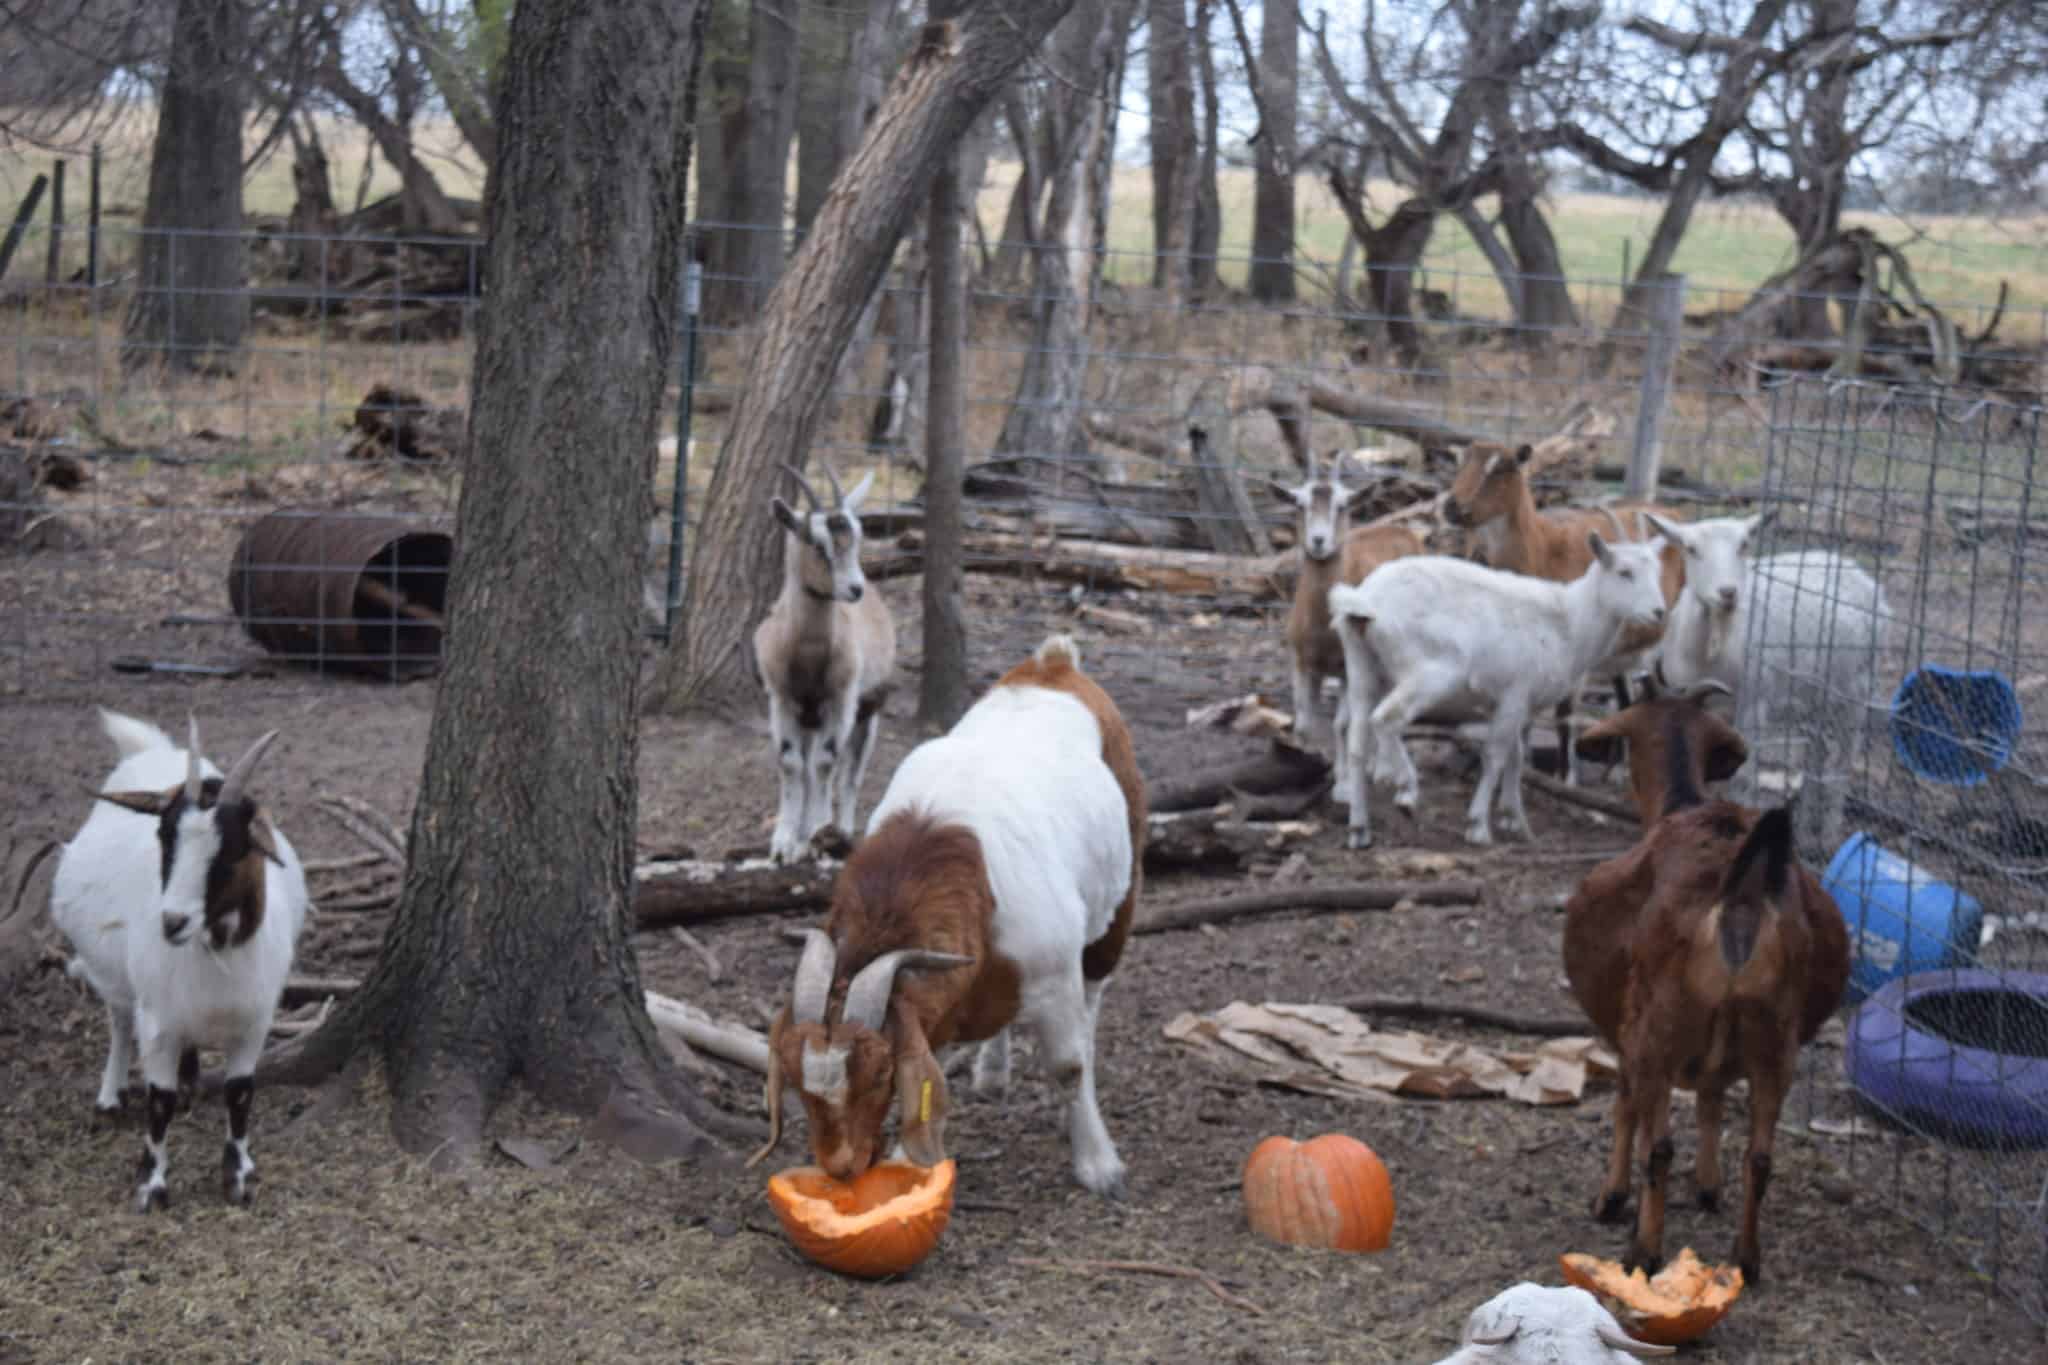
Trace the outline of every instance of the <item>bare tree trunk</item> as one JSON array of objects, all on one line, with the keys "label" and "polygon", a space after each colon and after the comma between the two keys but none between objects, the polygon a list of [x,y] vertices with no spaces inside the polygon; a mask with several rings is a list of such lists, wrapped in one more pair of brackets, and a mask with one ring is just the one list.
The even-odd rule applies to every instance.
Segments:
[{"label": "bare tree trunk", "polygon": [[886,71],[886,44],[892,0],[854,0],[850,3],[811,4],[804,7],[802,21],[795,224],[801,234],[813,222],[824,195],[881,99]]},{"label": "bare tree trunk", "polygon": [[242,10],[240,0],[178,0],[173,19],[170,59],[161,97],[142,224],[140,276],[124,327],[123,360],[127,365],[165,364],[188,369],[210,368],[240,349],[247,320],[242,232]]},{"label": "bare tree trunk", "polygon": [[[587,1113],[629,1102],[669,1129],[684,1152],[708,1151],[707,1128],[731,1135],[738,1126],[704,1104],[673,1070],[647,1017],[629,935],[636,812],[639,540],[652,466],[619,451],[652,451],[675,327],[675,270],[682,242],[683,79],[692,33],[691,8],[661,0],[521,0],[513,15],[503,77],[501,145],[485,191],[489,243],[453,576],[447,668],[432,724],[402,893],[374,973],[332,1019],[272,1069],[286,1079],[308,1079],[371,1048],[383,1059],[397,1137],[410,1150],[474,1150],[486,1119],[515,1078],[545,1102]],[[576,270],[534,269],[548,259],[575,261]]]},{"label": "bare tree trunk", "polygon": [[1086,448],[1081,401],[1100,258],[1097,250],[1108,185],[1101,167],[1111,135],[1111,113],[1121,80],[1125,43],[1136,0],[1081,0],[1055,40],[1059,71],[1095,73],[1094,86],[1058,85],[1047,97],[1059,144],[1059,157],[1049,170],[1050,185],[1041,239],[1034,244],[1033,273],[1034,328],[1008,415],[995,446],[997,453],[1069,456]]},{"label": "bare tree trunk", "polygon": [[307,118],[302,126],[298,120],[289,121],[288,128],[294,151],[292,170],[295,198],[288,222],[290,238],[287,252],[289,277],[322,293],[348,273],[343,243],[336,242],[338,214],[333,200],[329,161],[312,120]]},{"label": "bare tree trunk", "polygon": [[[968,708],[966,634],[962,595],[964,565],[962,511],[965,431],[964,358],[966,307],[961,235],[963,224],[959,152],[941,159],[930,189],[927,232],[928,389],[924,496],[926,543],[922,583],[923,657],[918,724],[926,733],[946,732]],[[958,11],[957,0],[932,0],[933,19],[949,19]]]},{"label": "bare tree trunk", "polygon": [[697,217],[704,224],[706,292],[703,302],[706,320],[723,323],[732,321],[714,310],[727,305],[735,291],[729,282],[738,272],[742,233],[732,228],[746,125],[747,91],[747,10],[741,0],[704,0],[712,6],[708,23],[704,69],[705,85],[697,120],[696,161],[698,182]]},{"label": "bare tree trunk", "polygon": [[1199,162],[1192,193],[1194,206],[1190,243],[1190,290],[1194,297],[1214,297],[1222,291],[1217,271],[1221,232],[1219,175],[1220,95],[1210,34],[1214,0],[1195,0],[1196,19],[1191,38],[1201,89],[1202,116]]},{"label": "bare tree trunk", "polygon": [[732,168],[732,250],[714,314],[728,322],[755,317],[781,272],[785,256],[785,194],[790,147],[796,125],[799,0],[752,0],[750,8],[746,100],[740,153]]},{"label": "bare tree trunk", "polygon": [[1502,192],[1500,221],[1518,267],[1521,289],[1520,323],[1531,344],[1538,344],[1547,332],[1575,329],[1580,325],[1558,245],[1537,194]]},{"label": "bare tree trunk", "polygon": [[1335,164],[1327,167],[1327,179],[1365,256],[1371,310],[1376,332],[1382,328],[1404,368],[1412,370],[1423,367],[1426,352],[1413,316],[1413,280],[1433,232],[1437,214],[1435,208],[1419,196],[1403,201],[1385,223],[1375,227],[1366,219],[1359,186],[1349,183]]},{"label": "bare tree trunk", "polygon": [[1031,245],[1039,239],[1040,227],[1038,219],[1050,166],[1056,157],[1056,122],[1052,114],[1057,92],[1047,94],[1048,108],[1034,120],[1022,92],[1014,87],[1002,99],[1002,114],[1018,157],[1019,175],[1011,193],[997,247],[992,283],[1010,287],[1022,281]]},{"label": "bare tree trunk", "polygon": [[1296,128],[1298,115],[1298,7],[1294,0],[1264,0],[1258,67],[1261,121],[1256,148],[1252,258],[1248,283],[1250,295],[1263,302],[1288,302],[1297,297],[1294,265]]},{"label": "bare tree trunk", "polygon": [[1191,236],[1197,148],[1187,0],[1147,0],[1149,35],[1148,55],[1155,259],[1152,285],[1163,292],[1168,308],[1178,307],[1186,295],[1189,278],[1187,255]]},{"label": "bare tree trunk", "polygon": [[736,711],[759,704],[745,642],[780,586],[781,532],[765,511],[780,461],[802,461],[831,402],[830,378],[898,243],[927,194],[932,171],[1073,2],[1069,0],[977,0],[955,21],[927,26],[837,183],[861,186],[862,194],[830,195],[768,304],[747,373],[752,377],[730,419],[692,551],[689,601],[681,642],[661,662],[653,700],[666,711],[705,707]]},{"label": "bare tree trunk", "polygon": [[[342,36],[330,27],[325,33],[317,76],[323,89],[339,101],[372,138],[378,152],[400,175],[403,231],[455,236],[465,230],[463,221],[430,168],[415,153],[409,128],[412,97],[407,91],[411,60],[401,51],[393,66],[397,118],[388,113],[381,97],[357,86],[341,63]],[[237,62],[245,55],[237,48]]]}]

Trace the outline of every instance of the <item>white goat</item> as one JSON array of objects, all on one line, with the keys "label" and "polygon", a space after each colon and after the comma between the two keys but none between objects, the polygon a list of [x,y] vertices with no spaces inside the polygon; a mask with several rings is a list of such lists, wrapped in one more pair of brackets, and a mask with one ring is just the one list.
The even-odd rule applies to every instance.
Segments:
[{"label": "white goat", "polygon": [[1612,654],[1624,628],[1659,624],[1665,615],[1658,547],[1655,542],[1610,545],[1595,532],[1587,537],[1594,557],[1585,574],[1566,584],[1479,566],[1443,555],[1395,559],[1356,587],[1332,587],[1329,600],[1345,655],[1350,755],[1350,848],[1366,848],[1371,842],[1365,756],[1377,741],[1373,778],[1395,780],[1395,806],[1411,814],[1419,797],[1419,780],[1400,737],[1406,726],[1423,714],[1488,718],[1484,766],[1468,811],[1466,840],[1481,845],[1491,843],[1490,808],[1497,788],[1502,796],[1504,828],[1527,835],[1528,825],[1521,797],[1522,735],[1536,708],[1556,706],[1596,662]]},{"label": "white goat", "polygon": [[901,1151],[921,1165],[943,1161],[948,1085],[932,1051],[952,1043],[981,1042],[973,1075],[976,1091],[1001,1091],[1009,1084],[1009,1026],[1020,1022],[1035,1031],[1044,1061],[1068,1101],[1073,1174],[1084,1187],[1111,1198],[1122,1194],[1125,1169],[1096,1103],[1094,1041],[1103,992],[1125,946],[1141,884],[1147,798],[1129,734],[1112,699],[1082,671],[1073,640],[1056,634],[997,682],[946,735],[920,745],[898,767],[863,839],[838,875],[826,929],[810,929],[788,1006],[772,1025],[767,1091],[771,1136],[753,1160],[764,1158],[780,1137],[784,1083],[799,1085],[816,1163],[840,1180],[857,1175],[881,1154],[883,1122],[895,1111]]},{"label": "white goat", "polygon": [[[1887,637],[1889,608],[1880,584],[1849,557],[1830,550],[1804,550],[1749,561],[1744,554],[1771,512],[1681,525],[1651,517],[1661,534],[1683,548],[1687,583],[1673,614],[1657,664],[1666,683],[1680,689],[1713,679],[1735,692],[1735,726],[1753,745],[1790,726],[1808,740],[1804,764],[1817,778],[1814,797],[1796,805],[1806,840],[1833,850],[1841,824],[1839,784],[1830,778],[1831,768],[1857,740],[1877,691],[1876,666]],[[1754,771],[1737,778],[1738,799],[1755,800]],[[1748,655],[1753,649],[1759,667],[1750,675]]]},{"label": "white goat", "polygon": [[229,1137],[223,1159],[223,1192],[231,1202],[247,1203],[255,1170],[247,1148],[255,1072],[310,903],[301,865],[291,844],[247,794],[248,779],[278,732],[263,734],[223,778],[199,750],[196,720],[186,750],[148,722],[101,710],[101,725],[121,754],[82,827],[63,849],[52,884],[52,917],[75,951],[71,972],[87,980],[107,1005],[111,1039],[98,1097],[101,1110],[116,1110],[138,1045],[147,1089],[148,1136],[136,1202],[142,1212],[167,1204],[165,1138],[180,1088],[196,1082],[199,1046],[224,1049]]},{"label": "white goat", "polygon": [[770,856],[780,863],[803,857],[813,835],[830,820],[852,836],[859,788],[873,750],[880,712],[893,685],[896,625],[881,594],[869,594],[860,561],[862,532],[857,509],[872,483],[872,472],[845,493],[829,466],[825,468],[837,503],[828,511],[803,475],[784,465],[809,501],[809,514],[800,517],[780,496],[771,501],[775,516],[786,530],[783,591],[753,635],[756,671],[768,694],[771,738],[780,768],[780,797]]},{"label": "white goat", "polygon": [[1351,507],[1370,487],[1349,488],[1343,482],[1341,456],[1325,469],[1311,452],[1307,479],[1298,486],[1269,481],[1271,488],[1300,508],[1300,553],[1294,598],[1285,628],[1289,647],[1296,736],[1333,757],[1338,792],[1348,792],[1345,771],[1349,748],[1342,742],[1344,693],[1340,691],[1336,719],[1321,704],[1325,680],[1342,678],[1343,654],[1330,619],[1328,592],[1334,584],[1356,584],[1385,562],[1424,552],[1423,536],[1405,526],[1347,528]]},{"label": "white goat", "polygon": [[1670,1356],[1675,1348],[1633,1340],[1593,1294],[1579,1287],[1542,1287],[1526,1281],[1502,1292],[1472,1311],[1462,1332],[1460,1349],[1436,1365],[1630,1365],[1637,1359]]}]

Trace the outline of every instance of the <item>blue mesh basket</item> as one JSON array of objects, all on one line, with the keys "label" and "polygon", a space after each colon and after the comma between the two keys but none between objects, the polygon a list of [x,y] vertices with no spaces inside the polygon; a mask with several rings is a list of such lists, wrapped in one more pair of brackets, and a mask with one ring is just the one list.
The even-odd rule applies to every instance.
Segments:
[{"label": "blue mesh basket", "polygon": [[1977,787],[2008,762],[2022,729],[2023,711],[2014,686],[1995,670],[1957,670],[1926,664],[1906,676],[1891,699],[1890,724],[1895,752],[1900,762],[1920,778],[1961,787]]}]

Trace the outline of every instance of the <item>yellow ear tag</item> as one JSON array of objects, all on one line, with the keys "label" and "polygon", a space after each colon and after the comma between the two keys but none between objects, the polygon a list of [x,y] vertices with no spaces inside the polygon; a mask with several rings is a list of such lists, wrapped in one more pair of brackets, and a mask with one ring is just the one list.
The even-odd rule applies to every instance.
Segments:
[{"label": "yellow ear tag", "polygon": [[932,1083],[928,1078],[922,1082],[919,1116],[919,1123],[930,1123]]}]

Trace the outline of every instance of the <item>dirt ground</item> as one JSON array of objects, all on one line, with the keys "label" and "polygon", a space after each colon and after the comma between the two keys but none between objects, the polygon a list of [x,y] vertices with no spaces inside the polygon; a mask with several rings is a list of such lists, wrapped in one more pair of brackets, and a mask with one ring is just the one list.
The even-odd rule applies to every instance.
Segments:
[{"label": "dirt ground", "polygon": [[[1487,889],[1478,907],[1281,916],[1136,939],[1106,998],[1099,1049],[1104,1117],[1130,1168],[1130,1199],[1109,1205],[1074,1186],[1054,1095],[1026,1050],[1007,1103],[959,1094],[950,1133],[962,1170],[954,1222],[934,1256],[898,1282],[863,1284],[816,1269],[788,1249],[763,1198],[763,1176],[728,1164],[647,1167],[579,1134],[580,1122],[515,1101],[495,1116],[492,1135],[533,1137],[566,1156],[542,1172],[493,1155],[463,1178],[439,1176],[392,1145],[375,1077],[341,1105],[282,1088],[258,1092],[254,1140],[263,1183],[251,1210],[225,1209],[214,1192],[219,1110],[208,1104],[172,1128],[170,1213],[138,1218],[125,1201],[139,1135],[95,1119],[91,1101],[107,1038],[103,1010],[58,972],[34,976],[0,1011],[0,1360],[1030,1360],[1431,1362],[1450,1352],[1471,1308],[1520,1279],[1556,1284],[1561,1251],[1620,1252],[1624,1233],[1588,1219],[1609,1136],[1609,1089],[1545,1110],[1496,1101],[1350,1103],[1245,1085],[1164,1038],[1169,1019],[1238,1000],[1332,1002],[1374,993],[1461,1001],[1539,1016],[1565,1012],[1556,905],[1594,859],[1627,843],[1628,827],[1530,793],[1540,843],[1476,853],[1458,840],[1466,783],[1440,753],[1415,827],[1383,820],[1381,849],[1346,853],[1334,809],[1307,847],[1306,885],[1392,875],[1416,849],[1448,853]],[[322,795],[355,796],[402,824],[416,790],[436,683],[384,686],[276,667],[231,681],[111,672],[118,651],[254,660],[231,626],[161,624],[170,613],[224,614],[221,574],[237,525],[218,515],[159,525],[142,495],[128,524],[110,511],[91,518],[88,545],[2,565],[0,689],[0,800],[22,845],[72,831],[112,757],[88,709],[103,704],[176,725],[189,709],[218,758],[281,725],[262,792],[307,859],[345,858],[361,848],[315,805]],[[2042,1333],[1894,1205],[1913,1194],[1920,1147],[1887,1144],[1881,1171],[1808,1123],[1851,1115],[1836,1030],[1808,1052],[1806,1082],[1787,1110],[1765,1220],[1766,1278],[1688,1359],[1719,1362],[2023,1362],[2043,1359]],[[1149,631],[1113,634],[1074,621],[1066,592],[976,581],[974,668],[984,683],[1056,625],[1079,630],[1088,664],[1124,707],[1155,779],[1246,752],[1246,740],[1184,728],[1185,708],[1254,688],[1286,696],[1278,621],[1165,618],[1157,603],[1114,602],[1158,621]],[[1399,1207],[1392,1248],[1369,1257],[1266,1245],[1247,1231],[1235,1182],[1245,1156],[1264,1135],[1358,1135],[1390,1167]],[[645,721],[639,770],[643,852],[764,843],[775,789],[764,726]],[[637,938],[646,984],[755,1025],[782,1000],[793,959],[786,916],[725,921],[699,931],[719,968],[669,932]],[[907,748],[919,646],[911,581],[884,586],[904,625],[905,689],[891,708],[863,811]],[[1021,1264],[1031,1258],[1198,1266],[1260,1311],[1229,1305],[1188,1280]],[[309,930],[300,971],[352,976],[365,965],[338,950],[363,936],[330,909]],[[1675,1199],[1667,1249],[1726,1255],[1734,1224]],[[1155,878],[1145,908],[1271,880],[1259,867],[1228,877]],[[759,1117],[759,1078],[722,1067],[704,1083],[720,1106]],[[1689,1110],[1679,1112],[1679,1192],[1690,1168]],[[1513,1036],[1425,1023],[1433,1032],[1501,1045]],[[1748,1121],[1739,1095],[1727,1115],[1733,1152]],[[776,1164],[805,1159],[800,1122]]]}]

